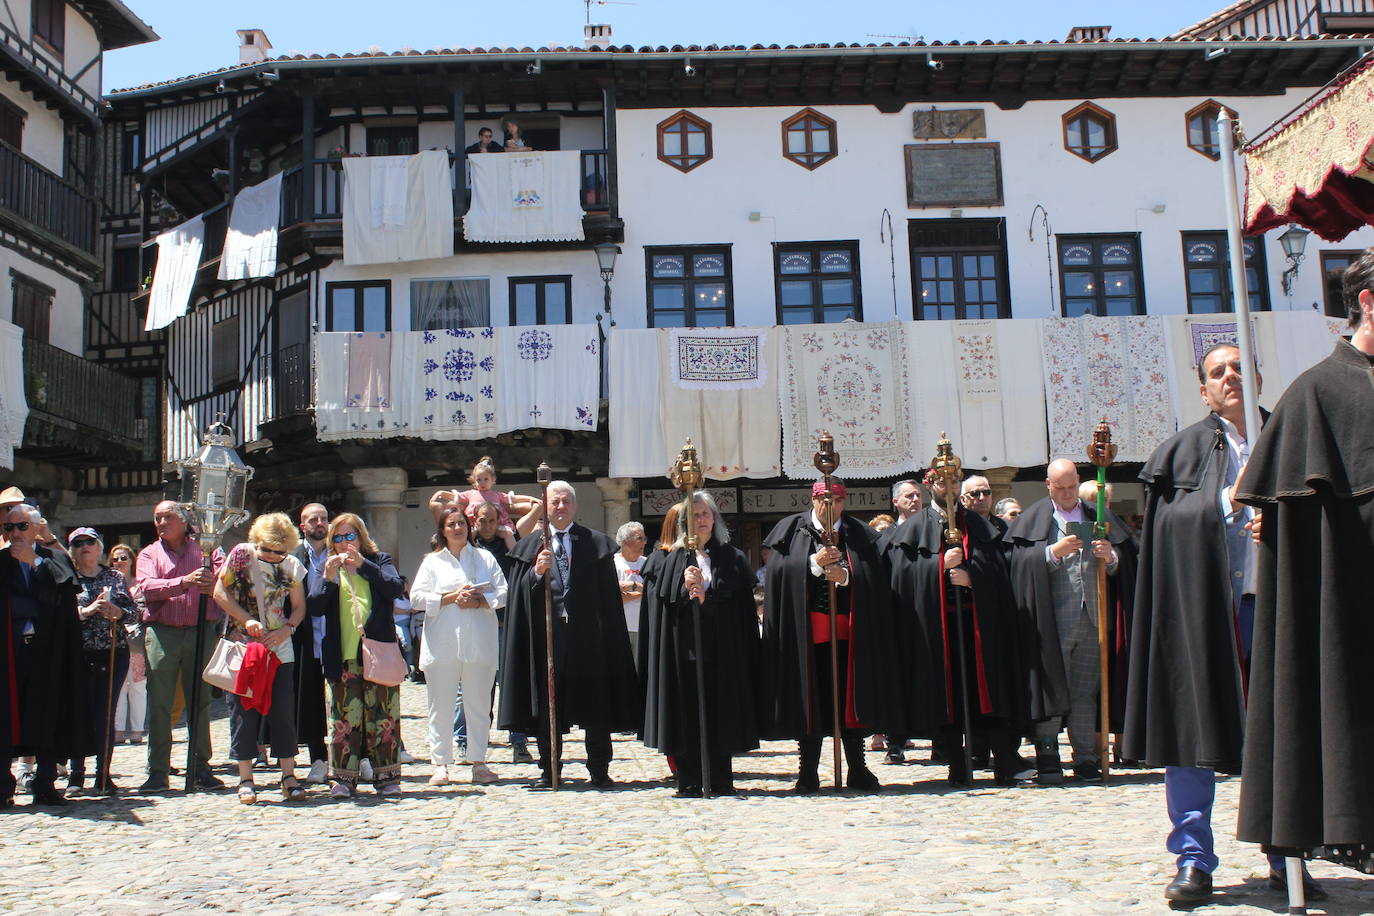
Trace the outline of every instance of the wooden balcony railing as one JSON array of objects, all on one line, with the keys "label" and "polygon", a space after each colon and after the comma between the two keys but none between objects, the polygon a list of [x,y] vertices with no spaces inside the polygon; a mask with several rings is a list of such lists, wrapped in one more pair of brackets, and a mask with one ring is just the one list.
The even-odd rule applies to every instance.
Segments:
[{"label": "wooden balcony railing", "polygon": [[89,254],[95,254],[97,220],[97,202],[71,184],[7,144],[0,142],[0,207],[29,223]]}]

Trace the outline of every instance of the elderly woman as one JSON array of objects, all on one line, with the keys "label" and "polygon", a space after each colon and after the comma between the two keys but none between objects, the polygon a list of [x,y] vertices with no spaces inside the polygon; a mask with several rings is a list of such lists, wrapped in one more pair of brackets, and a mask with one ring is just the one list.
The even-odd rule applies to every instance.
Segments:
[{"label": "elderly woman", "polygon": [[236,761],[239,775],[238,798],[245,805],[257,801],[253,772],[262,720],[267,720],[273,757],[277,757],[281,772],[280,787],[284,799],[297,802],[306,796],[294,773],[297,738],[295,723],[295,660],[292,636],[305,619],[304,566],[293,554],[300,538],[288,515],[273,513],[257,517],[251,525],[247,542],[235,546],[224,563],[214,589],[214,600],[230,620],[229,640],[259,643],[276,658],[276,667],[267,661],[271,691],[255,689],[252,697],[229,694],[230,724],[230,757]]},{"label": "elderly woman", "polygon": [[423,559],[411,590],[412,604],[425,615],[425,631],[420,660],[427,688],[430,748],[434,771],[428,783],[436,787],[451,783],[450,769],[454,763],[454,712],[460,688],[467,728],[466,754],[472,765],[471,781],[480,785],[495,782],[498,777],[486,764],[491,721],[491,698],[498,662],[498,627],[496,609],[504,606],[508,586],[496,558],[488,551],[472,544],[471,524],[460,506],[444,507],[431,540],[432,552]]},{"label": "elderly woman", "polygon": [[399,688],[365,681],[362,657],[363,639],[395,643],[393,601],[403,593],[403,582],[390,556],[376,547],[360,517],[351,513],[340,513],[331,521],[327,535],[327,555],[322,573],[310,571],[307,581],[307,605],[310,613],[325,620],[321,665],[329,687],[331,796],[338,799],[353,796],[364,758],[371,762],[374,785],[380,796],[401,795],[399,751],[400,702]]},{"label": "elderly woman", "polygon": [[645,562],[646,532],[639,522],[627,522],[616,531],[615,540],[621,549],[614,555],[614,560],[632,653],[638,658],[638,632],[644,581],[641,573]]},{"label": "elderly woman", "polygon": [[147,673],[142,620],[145,604],[135,582],[134,572],[137,554],[130,545],[120,543],[110,548],[106,565],[122,576],[130,594],[138,608],[138,626],[126,627],[129,650],[129,663],[127,675],[117,697],[114,723],[116,743],[142,744],[145,733],[144,729],[147,701]]},{"label": "elderly woman", "polygon": [[[86,681],[90,720],[96,758],[95,792],[111,793],[116,789],[106,769],[113,743],[113,693],[121,688],[129,667],[129,632],[137,628],[142,615],[122,575],[101,562],[104,552],[103,540],[94,528],[80,526],[68,535],[68,544],[78,583],[77,609],[81,624],[81,638],[87,674]],[[85,757],[72,757],[69,764],[67,796],[81,795],[85,788],[86,762]]]},{"label": "elderly woman", "polygon": [[[695,549],[688,549],[684,532],[659,564],[645,594],[646,617],[653,640],[649,647],[644,741],[677,761],[678,797],[702,797],[704,768],[714,795],[734,795],[732,756],[758,747],[753,674],[757,669],[759,639],[753,593],[754,575],[746,555],[728,543],[729,536],[713,498],[703,490],[694,493],[690,523],[696,536]],[[698,671],[703,675],[709,759],[701,759]]]}]

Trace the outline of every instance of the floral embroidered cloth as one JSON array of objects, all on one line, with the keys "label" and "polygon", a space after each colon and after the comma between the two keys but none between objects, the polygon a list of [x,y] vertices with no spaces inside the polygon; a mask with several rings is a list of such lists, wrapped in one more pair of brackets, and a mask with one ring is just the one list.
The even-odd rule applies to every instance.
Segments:
[{"label": "floral embroidered cloth", "polygon": [[472,440],[525,428],[593,430],[597,427],[600,368],[599,330],[593,325],[554,325],[537,327],[481,328],[391,333],[388,399],[383,403],[374,398],[351,403],[355,392],[350,384],[351,348],[359,345],[353,333],[323,333],[316,336],[316,420],[318,437],[323,441],[365,438],[410,437],[439,440]]},{"label": "floral embroidered cloth", "polygon": [[769,360],[764,358],[769,336],[766,328],[696,328],[690,329],[673,329],[669,331],[670,378],[674,386],[680,388],[710,390],[752,389],[763,387],[767,379]]},{"label": "floral embroidered cloth", "polygon": [[465,240],[484,242],[579,241],[584,239],[581,198],[581,153],[577,150],[470,156],[467,160],[472,190],[472,201],[463,223]]},{"label": "floral embroidered cloth", "polygon": [[1145,461],[1158,444],[1177,431],[1173,394],[1167,372],[1165,324],[1161,316],[1101,317],[1089,316],[1071,319],[1045,319],[1041,326],[1041,345],[1049,440],[1049,456],[1081,460],[1092,437],[1092,431],[1104,417],[1111,426],[1120,461]]},{"label": "floral embroidered cloth", "polygon": [[839,474],[843,478],[873,478],[907,473],[913,469],[912,406],[905,323],[844,323],[831,325],[797,325],[785,327],[784,365],[780,387],[784,474],[801,479],[814,479],[817,473],[812,462],[820,434],[829,431],[841,460]]}]

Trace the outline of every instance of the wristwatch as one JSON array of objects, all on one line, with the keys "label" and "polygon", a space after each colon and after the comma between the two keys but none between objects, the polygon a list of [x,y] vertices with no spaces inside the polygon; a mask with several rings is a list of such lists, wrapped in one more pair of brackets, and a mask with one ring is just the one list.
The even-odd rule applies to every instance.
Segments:
[{"label": "wristwatch", "polygon": [[297,629],[297,627],[293,625],[287,624],[286,628],[290,634],[294,635]]}]

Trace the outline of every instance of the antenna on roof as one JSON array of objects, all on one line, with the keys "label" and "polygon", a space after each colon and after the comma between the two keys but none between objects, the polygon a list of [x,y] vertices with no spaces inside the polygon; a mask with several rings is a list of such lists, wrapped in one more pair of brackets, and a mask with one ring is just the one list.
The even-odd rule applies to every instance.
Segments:
[{"label": "antenna on roof", "polygon": [[865,37],[873,39],[886,39],[904,41],[911,43],[918,43],[924,41],[924,35],[893,35],[869,33]]},{"label": "antenna on roof", "polygon": [[590,9],[593,4],[601,6],[610,5],[640,5],[639,3],[628,0],[583,0],[586,12],[586,24],[591,24],[590,13]]}]

